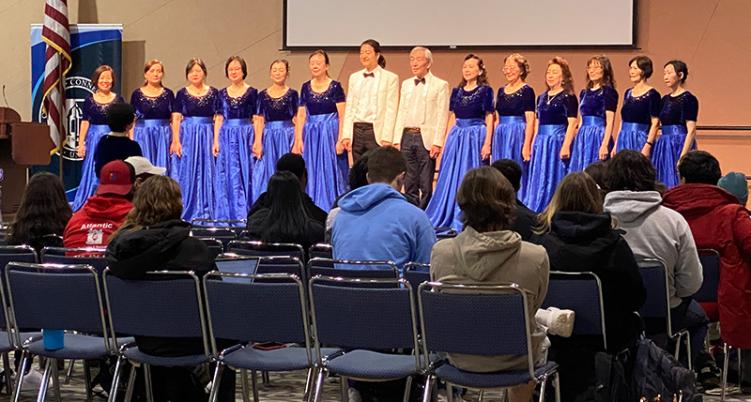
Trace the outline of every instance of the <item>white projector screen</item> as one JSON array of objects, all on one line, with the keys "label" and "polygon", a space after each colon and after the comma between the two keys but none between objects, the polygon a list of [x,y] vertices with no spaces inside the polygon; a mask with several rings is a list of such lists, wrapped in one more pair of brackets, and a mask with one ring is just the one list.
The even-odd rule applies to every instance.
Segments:
[{"label": "white projector screen", "polygon": [[382,46],[407,47],[417,45],[440,47],[517,46],[634,46],[634,16],[635,0],[371,0],[285,0],[285,48],[358,47],[363,40],[370,38],[378,40]]}]

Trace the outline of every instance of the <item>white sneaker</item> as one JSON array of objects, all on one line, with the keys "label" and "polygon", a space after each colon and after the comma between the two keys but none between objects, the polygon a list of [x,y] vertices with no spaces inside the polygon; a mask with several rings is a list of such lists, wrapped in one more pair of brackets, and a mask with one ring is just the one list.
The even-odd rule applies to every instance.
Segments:
[{"label": "white sneaker", "polygon": [[573,310],[559,309],[550,306],[547,310],[551,313],[548,327],[548,331],[550,334],[568,338],[572,335],[575,317],[575,313]]}]

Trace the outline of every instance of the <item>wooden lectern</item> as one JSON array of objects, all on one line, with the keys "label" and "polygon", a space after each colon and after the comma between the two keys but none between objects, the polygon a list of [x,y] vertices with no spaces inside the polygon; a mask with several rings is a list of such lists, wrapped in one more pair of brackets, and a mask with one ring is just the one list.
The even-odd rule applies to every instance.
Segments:
[{"label": "wooden lectern", "polygon": [[50,130],[48,125],[44,123],[22,122],[20,116],[15,110],[5,107],[0,107],[0,167],[3,171],[4,175],[2,186],[0,205],[3,214],[14,214],[18,209],[27,181],[27,168],[32,165],[48,165],[50,161],[50,151],[54,146],[50,136]]}]

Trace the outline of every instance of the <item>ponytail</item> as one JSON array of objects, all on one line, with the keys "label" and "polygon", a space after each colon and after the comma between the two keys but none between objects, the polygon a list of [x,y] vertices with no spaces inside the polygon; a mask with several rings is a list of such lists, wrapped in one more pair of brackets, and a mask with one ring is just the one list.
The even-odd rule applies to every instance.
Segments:
[{"label": "ponytail", "polygon": [[385,68],[386,66],[386,61],[385,57],[381,54],[379,54],[378,59],[378,63],[381,68]]}]

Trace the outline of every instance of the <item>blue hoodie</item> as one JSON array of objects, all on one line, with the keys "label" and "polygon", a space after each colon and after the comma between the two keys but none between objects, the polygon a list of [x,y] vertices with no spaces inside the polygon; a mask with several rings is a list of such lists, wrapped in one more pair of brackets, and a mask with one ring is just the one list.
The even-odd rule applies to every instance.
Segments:
[{"label": "blue hoodie", "polygon": [[400,269],[408,262],[430,263],[431,249],[436,241],[435,232],[425,212],[408,202],[403,195],[385,183],[376,183],[361,187],[350,192],[341,198],[338,203],[340,210],[334,221],[332,233],[332,241],[334,258],[354,260],[390,260],[396,263]]}]

